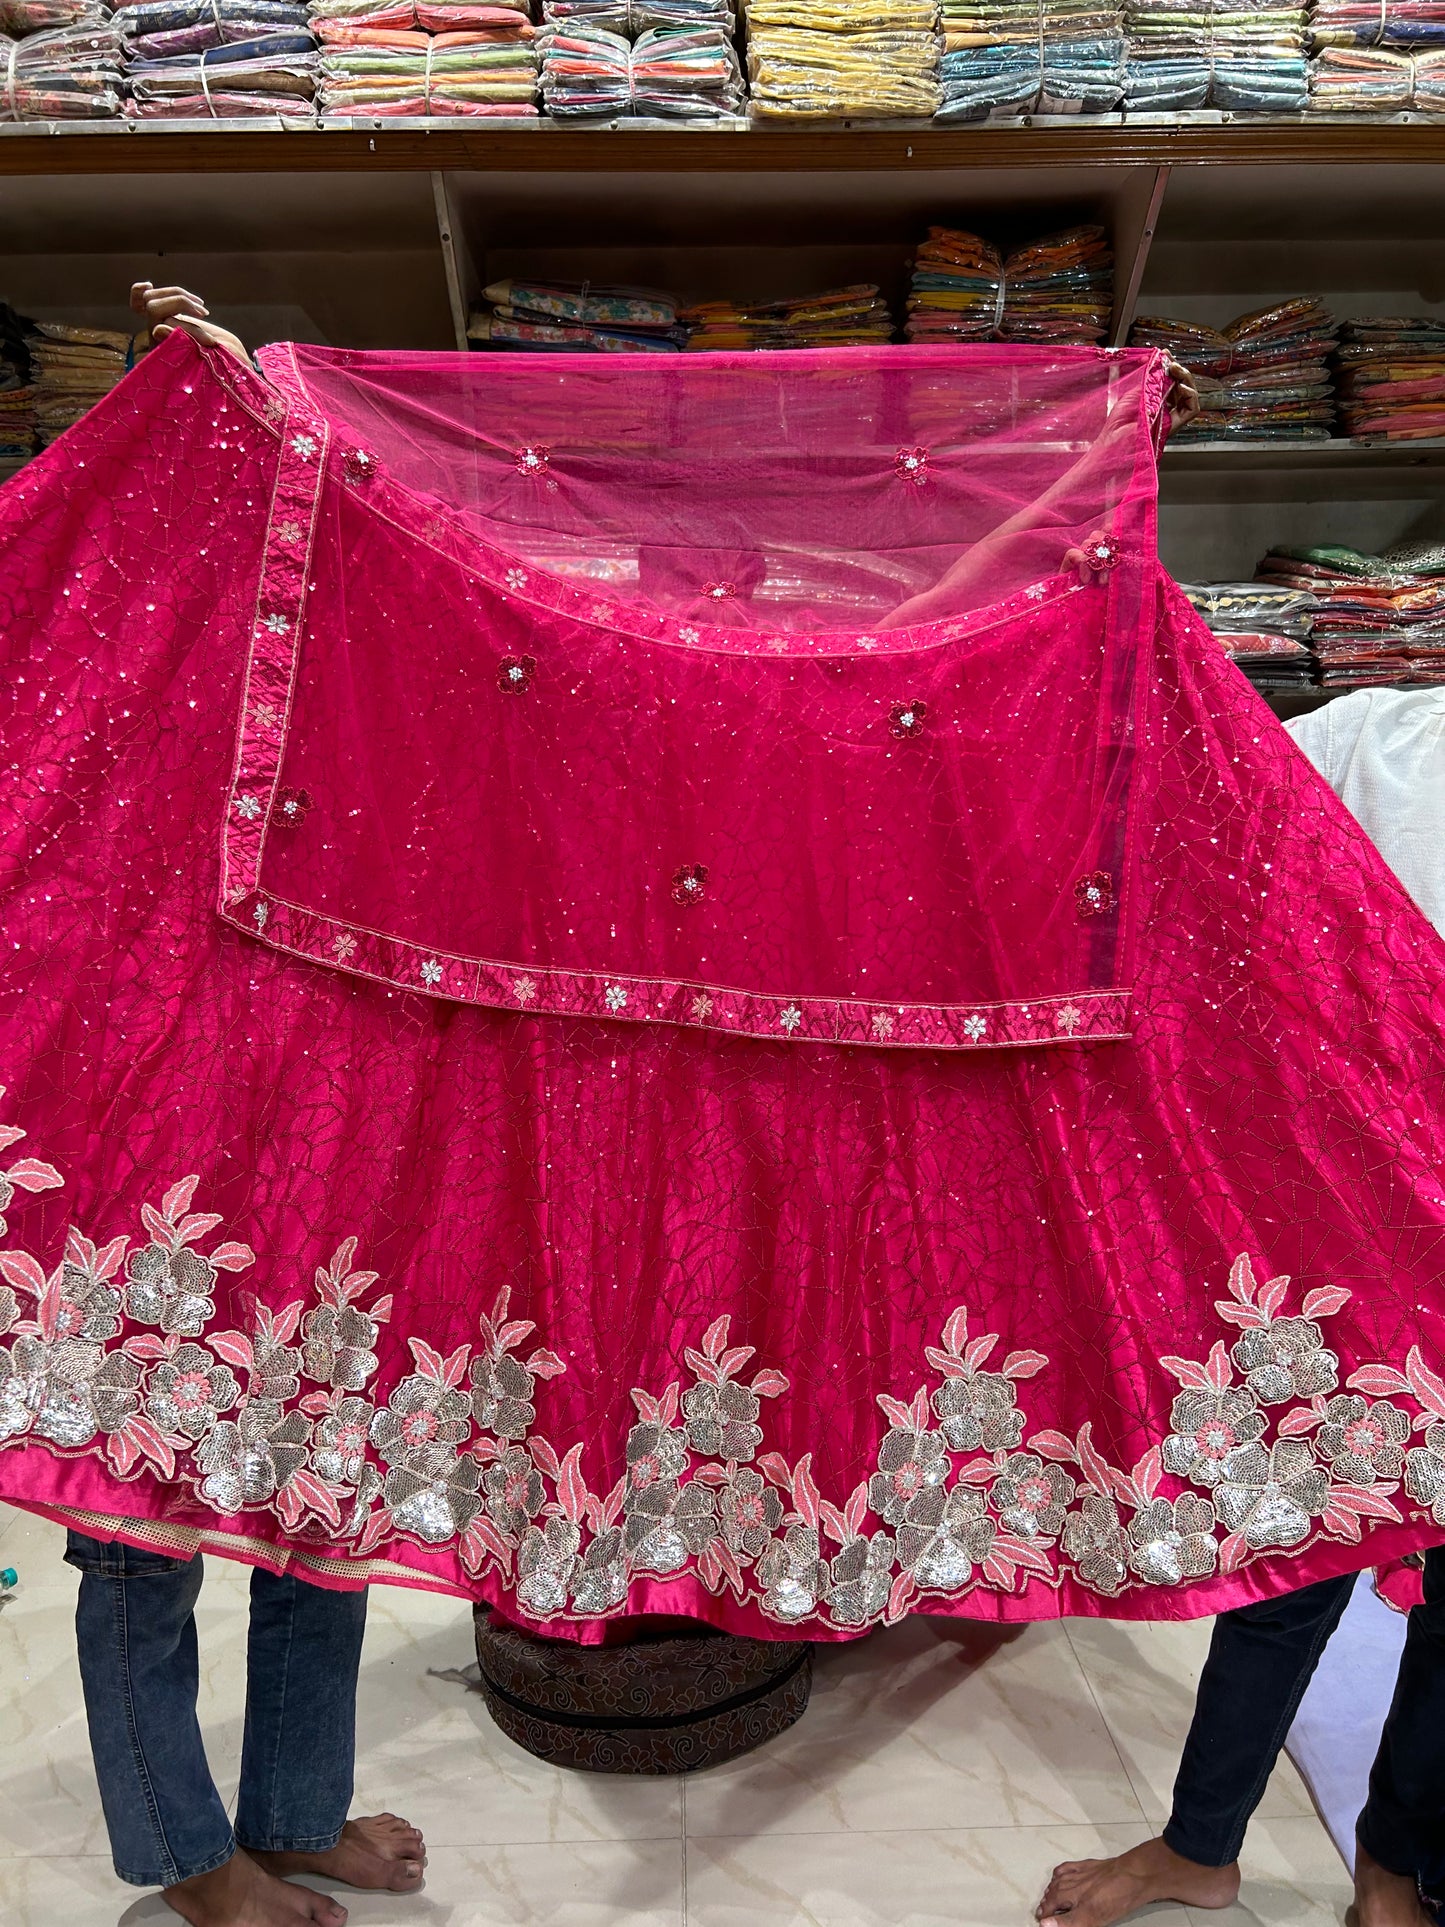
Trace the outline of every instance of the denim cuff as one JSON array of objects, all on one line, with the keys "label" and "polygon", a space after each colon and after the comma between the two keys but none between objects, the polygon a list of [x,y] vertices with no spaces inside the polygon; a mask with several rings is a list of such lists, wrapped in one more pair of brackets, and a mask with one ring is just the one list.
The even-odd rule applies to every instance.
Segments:
[{"label": "denim cuff", "polygon": [[1212,1868],[1223,1868],[1234,1864],[1238,1859],[1243,1836],[1233,1841],[1223,1840],[1189,1839],[1172,1815],[1161,1836],[1165,1845],[1178,1856],[1196,1865]]},{"label": "denim cuff", "polygon": [[308,1837],[259,1839],[244,1837],[238,1832],[237,1843],[247,1853],[322,1853],[331,1851],[339,1844],[345,1823],[327,1835]]},{"label": "denim cuff", "polygon": [[197,1864],[185,1867],[172,1866],[144,1871],[129,1870],[113,1861],[114,1870],[118,1878],[125,1883],[146,1888],[167,1888],[214,1871],[228,1863],[234,1855],[238,1844],[233,1837],[221,1852]]}]

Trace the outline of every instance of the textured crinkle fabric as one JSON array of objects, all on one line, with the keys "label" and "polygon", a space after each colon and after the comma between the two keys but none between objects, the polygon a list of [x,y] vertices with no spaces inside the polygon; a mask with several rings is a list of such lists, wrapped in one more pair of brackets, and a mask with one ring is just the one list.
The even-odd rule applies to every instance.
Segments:
[{"label": "textured crinkle fabric", "polygon": [[1200,1615],[1411,1550],[1445,1527],[1440,1059],[1445,949],[1368,842],[1158,569],[1153,519],[1162,358],[1132,351],[907,348],[738,357],[470,359],[269,350],[264,381],[176,336],[8,488],[1,562],[4,970],[0,1011],[0,1493],[15,1503],[147,1544],[210,1548],[342,1586],[387,1579],[492,1600],[514,1619],[586,1640],[635,1615],[685,1612],[742,1633],[843,1638],[911,1609],[993,1618]]}]

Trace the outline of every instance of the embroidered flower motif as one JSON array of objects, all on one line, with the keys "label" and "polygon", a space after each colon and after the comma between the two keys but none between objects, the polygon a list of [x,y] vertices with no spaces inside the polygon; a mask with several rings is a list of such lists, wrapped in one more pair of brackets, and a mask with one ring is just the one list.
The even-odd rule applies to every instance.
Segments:
[{"label": "embroidered flower motif", "polygon": [[366,1465],[366,1450],[370,1425],[375,1414],[372,1405],[361,1397],[349,1396],[342,1399],[331,1414],[321,1420],[316,1429],[312,1453],[312,1465],[320,1477],[334,1484],[357,1486]]},{"label": "embroidered flower motif", "polygon": [[217,1274],[214,1266],[186,1245],[172,1251],[154,1241],[130,1256],[127,1265],[126,1312],[135,1322],[159,1326],[165,1332],[186,1337],[198,1337],[216,1313],[213,1295]]},{"label": "embroidered flower motif", "polygon": [[1042,1462],[1036,1455],[1018,1451],[1008,1456],[1002,1473],[992,1484],[992,1502],[1005,1529],[1022,1538],[1056,1537],[1064,1522],[1064,1510],[1075,1496],[1075,1481],[1056,1464]]},{"label": "embroidered flower motif", "polygon": [[975,1568],[990,1555],[997,1532],[995,1522],[986,1515],[984,1495],[972,1487],[958,1485],[947,1491],[939,1484],[921,1490],[908,1505],[897,1531],[898,1561],[925,1590],[956,1591],[968,1582]]},{"label": "embroidered flower motif", "polygon": [[886,1041],[893,1036],[895,1028],[895,1018],[888,1012],[875,1012],[871,1020],[871,1031],[874,1038],[880,1041]]},{"label": "embroidered flower motif", "polygon": [[411,1455],[435,1447],[453,1447],[467,1438],[470,1430],[471,1408],[467,1395],[432,1379],[414,1373],[402,1379],[391,1393],[387,1408],[376,1413],[371,1428],[371,1441],[387,1465],[409,1463]]},{"label": "embroidered flower motif", "polygon": [[233,1371],[198,1343],[184,1343],[151,1370],[145,1411],[161,1432],[199,1439],[217,1423],[221,1415],[231,1409],[240,1397],[240,1387]]},{"label": "embroidered flower motif", "polygon": [[519,1446],[511,1446],[484,1471],[482,1484],[487,1510],[497,1527],[514,1540],[518,1540],[542,1508],[546,1496],[544,1484],[528,1452]]},{"label": "embroidered flower motif", "polygon": [[1024,1414],[1017,1409],[1014,1383],[1002,1374],[966,1371],[960,1375],[946,1377],[933,1394],[931,1402],[951,1451],[1012,1451],[1020,1446],[1025,1421]]},{"label": "embroidered flower motif", "polygon": [[1360,1397],[1340,1394],[1327,1401],[1324,1420],[1316,1433],[1320,1455],[1329,1461],[1333,1478],[1350,1485],[1368,1485],[1380,1480],[1398,1480],[1404,1469],[1405,1455],[1402,1449],[1411,1435],[1410,1417],[1388,1400],[1371,1403]]},{"label": "embroidered flower motif", "polygon": [[456,1457],[445,1444],[435,1443],[411,1451],[387,1473],[382,1495],[396,1526],[429,1544],[443,1544],[465,1531],[482,1507],[478,1492],[482,1469],[471,1456]]},{"label": "embroidered flower motif", "polygon": [[1035,601],[1042,600],[1047,593],[1047,586],[1042,583],[1035,583],[1027,588],[1024,593],[1027,598]]},{"label": "embroidered flower motif", "polygon": [[789,1005],[780,1013],[779,1022],[782,1029],[790,1036],[794,1034],[803,1021],[801,1010],[795,1005]]},{"label": "embroidered flower motif", "polygon": [[1122,1528],[1114,1502],[1098,1493],[1089,1492],[1084,1495],[1077,1511],[1069,1515],[1064,1524],[1061,1543],[1064,1553],[1074,1564],[1081,1580],[1093,1590],[1110,1597],[1121,1590],[1127,1577],[1127,1561],[1130,1549]]},{"label": "embroidered flower motif", "polygon": [[252,917],[258,931],[263,931],[269,919],[270,912],[269,905],[263,900],[256,903],[253,908]]},{"label": "embroidered flower motif", "polygon": [[479,1430],[499,1438],[517,1441],[523,1439],[535,1420],[535,1376],[518,1360],[508,1352],[487,1352],[473,1360],[470,1373],[472,1415]]},{"label": "embroidered flower motif", "polygon": [[572,1603],[577,1614],[596,1616],[605,1614],[624,1601],[628,1587],[628,1569],[624,1554],[623,1531],[621,1527],[611,1527],[597,1533],[574,1568]]},{"label": "embroidered flower motif", "polygon": [[1268,1453],[1261,1443],[1247,1448],[1232,1470],[1232,1477],[1217,1484],[1214,1497],[1219,1516],[1230,1533],[1240,1533],[1252,1550],[1297,1545],[1308,1536],[1312,1519],[1323,1511],[1328,1501],[1329,1477],[1315,1462],[1310,1445],[1304,1440],[1288,1438],[1278,1441]]},{"label": "embroidered flower motif", "polygon": [[678,633],[680,641],[687,646],[695,645],[701,641],[700,631],[693,626],[680,626]]},{"label": "embroidered flower motif", "polygon": [[54,1338],[103,1344],[114,1338],[120,1330],[121,1293],[68,1259],[62,1266],[59,1302],[55,1308]]},{"label": "embroidered flower motif", "polygon": [[244,795],[235,798],[235,807],[239,815],[248,821],[253,820],[260,816],[262,808],[260,800],[253,795]]},{"label": "embroidered flower motif", "polygon": [[303,539],[305,531],[302,525],[294,519],[285,519],[276,526],[276,534],[281,543],[291,547]]},{"label": "embroidered flower motif", "polygon": [[312,798],[304,788],[283,788],[277,791],[272,813],[272,823],[280,827],[294,828],[299,826],[312,806]]},{"label": "embroidered flower motif", "polygon": [[1338,1381],[1338,1356],[1324,1347],[1322,1330],[1314,1320],[1297,1317],[1275,1318],[1263,1327],[1245,1331],[1231,1349],[1232,1361],[1245,1374],[1247,1384],[1264,1405],[1277,1404],[1293,1398],[1307,1399],[1317,1393],[1333,1391]]},{"label": "embroidered flower motif", "polygon": [[849,1541],[831,1562],[829,1581],[829,1599],[832,1616],[839,1624],[859,1626],[879,1616],[886,1608],[891,1588],[895,1549],[893,1539],[881,1530],[870,1537],[860,1536]]},{"label": "embroidered flower motif", "polygon": [[821,1559],[817,1529],[798,1524],[789,1527],[783,1539],[771,1541],[758,1563],[758,1577],[765,1588],[763,1609],[785,1623],[797,1622],[815,1613],[828,1595],[829,1576],[827,1563]]},{"label": "embroidered flower motif", "polygon": [[254,722],[262,729],[270,730],[278,726],[281,719],[279,710],[269,703],[262,702],[255,705],[252,712]]},{"label": "embroidered flower motif", "polygon": [[1114,880],[1107,870],[1091,870],[1087,876],[1080,877],[1074,888],[1074,901],[1081,917],[1103,917],[1114,907]]},{"label": "embroidered flower motif", "polygon": [[964,1020],[963,1029],[966,1036],[975,1044],[981,1041],[987,1032],[987,1020],[982,1014],[974,1013]]},{"label": "embroidered flower motif", "polygon": [[734,598],[738,595],[737,585],[729,581],[718,581],[705,586],[703,593],[706,598],[715,601],[719,601]]},{"label": "embroidered flower motif", "polygon": [[[14,1292],[9,1286],[0,1287],[0,1335],[7,1333],[12,1329],[19,1316],[19,1304]],[[0,1217],[0,1236],[4,1235],[4,1220]]]},{"label": "embroidered flower motif", "polygon": [[1182,1390],[1173,1400],[1170,1422],[1173,1429],[1162,1445],[1163,1468],[1204,1488],[1213,1488],[1223,1479],[1235,1477],[1243,1453],[1253,1448],[1268,1426],[1251,1391],[1235,1387],[1220,1391]]},{"label": "embroidered flower motif", "polygon": [[290,625],[287,618],[283,615],[278,613],[273,613],[263,617],[261,625],[265,630],[274,635],[283,635],[288,632]]},{"label": "embroidered flower motif", "polygon": [[351,1304],[342,1305],[323,1304],[308,1311],[301,1324],[306,1375],[316,1381],[350,1391],[361,1391],[378,1368],[376,1349],[379,1328],[376,1322]]},{"label": "embroidered flower motif", "polygon": [[921,734],[929,706],[920,700],[903,703],[896,703],[890,708],[889,734],[899,739],[908,739]]},{"label": "embroidered flower motif", "polygon": [[681,1486],[672,1481],[660,1481],[641,1490],[630,1490],[624,1501],[625,1524],[623,1544],[634,1568],[666,1574],[681,1570],[719,1536],[714,1496],[707,1487],[695,1481]]},{"label": "embroidered flower motif", "polygon": [[714,1008],[714,1000],[706,993],[700,993],[693,998],[690,1007],[693,1020],[699,1023],[705,1023],[711,1015]]},{"label": "embroidered flower motif", "polygon": [[512,980],[512,994],[520,1005],[530,1004],[537,993],[537,985],[531,977],[517,977]]},{"label": "embroidered flower motif", "polygon": [[270,1400],[283,1404],[297,1397],[302,1356],[301,1348],[280,1344],[265,1336],[259,1336],[254,1345],[249,1388],[251,1397]]},{"label": "embroidered flower motif", "polygon": [[1436,1524],[1445,1525],[1445,1424],[1436,1421],[1425,1430],[1423,1446],[1413,1448],[1407,1453],[1404,1481],[1406,1492],[1418,1503],[1429,1507]]},{"label": "embroidered flower motif", "polygon": [[682,1407],[688,1444],[697,1454],[736,1463],[751,1460],[763,1439],[762,1429],[755,1423],[760,1409],[759,1397],[737,1381],[727,1380],[719,1384],[701,1382],[683,1395]]},{"label": "embroidered flower motif", "polygon": [[755,1559],[763,1552],[783,1518],[783,1504],[777,1492],[762,1476],[750,1467],[741,1467],[719,1492],[719,1509],[724,1540],[734,1552]]},{"label": "embroidered flower motif", "polygon": [[301,433],[292,437],[291,444],[292,449],[297,456],[304,460],[308,460],[315,454],[317,447],[317,442],[315,438],[307,434]]},{"label": "embroidered flower motif", "polygon": [[440,983],[444,974],[442,965],[436,960],[432,959],[423,962],[420,967],[420,975],[424,984],[430,987],[434,987]]},{"label": "embroidered flower motif", "polygon": [[515,458],[515,465],[519,473],[525,476],[541,477],[547,474],[550,468],[551,452],[549,447],[541,445],[525,445]]},{"label": "embroidered flower motif", "polygon": [[1062,1006],[1056,1013],[1056,1027],[1068,1036],[1072,1036],[1083,1019],[1083,1013],[1073,1003]]},{"label": "embroidered flower motif", "polygon": [[368,451],[359,447],[350,447],[343,451],[341,461],[344,478],[352,484],[359,485],[372,481],[378,470],[377,458]]},{"label": "embroidered flower motif", "polygon": [[285,1487],[306,1462],[311,1427],[300,1411],[286,1412],[278,1401],[252,1397],[245,1400],[236,1419],[220,1419],[196,1450],[196,1461],[206,1474],[200,1492],[222,1514],[235,1514],[245,1506],[263,1504]]},{"label": "embroidered flower motif", "polygon": [[547,1519],[544,1527],[529,1526],[524,1536],[517,1558],[517,1599],[525,1610],[536,1618],[545,1619],[565,1609],[582,1539],[578,1527],[566,1519],[555,1516]]},{"label": "embroidered flower motif", "polygon": [[1192,1494],[1184,1494],[1173,1501],[1159,1497],[1136,1513],[1129,1527],[1131,1569],[1152,1585],[1175,1585],[1212,1574],[1216,1569],[1218,1549],[1214,1535],[1216,1516],[1213,1504]]},{"label": "embroidered flower motif", "polygon": [[517,567],[512,567],[505,572],[505,580],[506,586],[514,591],[520,591],[527,586],[529,579],[528,573],[524,569]]},{"label": "embroidered flower motif", "polygon": [[609,1011],[615,1014],[623,1010],[628,1002],[628,992],[623,986],[612,984],[605,987],[604,1000]]},{"label": "embroidered flower motif", "polygon": [[1086,566],[1094,572],[1106,572],[1116,567],[1121,557],[1119,545],[1109,537],[1098,535],[1085,542],[1081,551]]},{"label": "embroidered flower motif", "polygon": [[929,478],[929,451],[924,447],[900,448],[895,457],[895,472],[899,478],[914,486],[922,487]]},{"label": "embroidered flower motif", "polygon": [[894,1427],[883,1437],[877,1457],[878,1470],[869,1480],[869,1505],[886,1523],[897,1526],[905,1519],[908,1506],[925,1487],[943,1485],[949,1469],[943,1436],[934,1432]]},{"label": "embroidered flower motif", "polygon": [[346,962],[355,954],[357,947],[357,938],[352,933],[342,932],[333,937],[333,951],[339,961]]},{"label": "embroidered flower motif", "polygon": [[684,864],[673,873],[671,892],[674,901],[683,905],[697,904],[704,899],[709,871],[705,864]]},{"label": "embroidered flower motif", "polygon": [[615,618],[616,611],[613,605],[605,602],[595,602],[590,607],[588,613],[590,618],[593,622],[610,624]]},{"label": "embroidered flower motif", "polygon": [[531,687],[537,666],[535,657],[528,654],[504,658],[498,668],[498,686],[504,693],[523,694]]},{"label": "embroidered flower motif", "polygon": [[626,1449],[627,1474],[629,1489],[639,1491],[659,1482],[676,1481],[688,1464],[686,1435],[680,1430],[665,1427],[655,1421],[643,1421],[632,1427],[629,1433]]},{"label": "embroidered flower motif", "polygon": [[870,636],[861,636],[856,639],[858,648],[864,651],[874,651],[878,646],[878,641],[876,637]]}]

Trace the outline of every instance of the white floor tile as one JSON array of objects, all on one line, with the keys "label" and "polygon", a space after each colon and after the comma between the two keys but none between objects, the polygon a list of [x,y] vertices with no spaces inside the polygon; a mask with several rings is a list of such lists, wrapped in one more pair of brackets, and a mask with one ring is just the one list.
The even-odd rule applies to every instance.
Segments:
[{"label": "white floor tile", "polygon": [[1243,1881],[1239,1900],[1234,1907],[1219,1911],[1190,1911],[1193,1927],[1338,1927],[1352,1898],[1353,1884],[1331,1839],[1314,1814],[1307,1817],[1256,1817],[1250,1828],[1241,1859]]}]

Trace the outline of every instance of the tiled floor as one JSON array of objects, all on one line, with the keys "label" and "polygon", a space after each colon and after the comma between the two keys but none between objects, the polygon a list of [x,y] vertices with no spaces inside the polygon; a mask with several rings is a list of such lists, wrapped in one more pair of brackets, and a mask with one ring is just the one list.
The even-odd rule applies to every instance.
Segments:
[{"label": "tiled floor", "polygon": [[[452,1600],[384,1589],[374,1593],[361,1683],[358,1812],[392,1806],[425,1828],[431,1856],[426,1893],[406,1901],[345,1894],[356,1927],[832,1927],[1024,1927],[1054,1861],[1111,1851],[1145,1838],[1161,1821],[1208,1628],[1104,1623],[1032,1627],[1003,1637],[978,1627],[918,1621],[820,1656],[812,1706],[801,1725],[758,1755],[682,1782],[593,1778],[546,1768],[497,1733],[476,1694],[430,1673],[469,1663],[470,1615]],[[175,1920],[154,1896],[137,1897],[112,1877],[87,1747],[70,1625],[76,1577],[61,1562],[58,1530],[0,1509],[0,1564],[18,1568],[21,1586],[0,1613],[0,1916],[8,1927],[130,1927]],[[1288,1764],[1276,1774],[1247,1845],[1242,1903],[1223,1914],[1160,1906],[1144,1917],[1155,1927],[1319,1927],[1340,1921],[1350,1893],[1343,1867]],[[212,1561],[200,1604],[203,1716],[217,1781],[232,1789],[238,1765],[246,1610],[244,1571]]]}]

